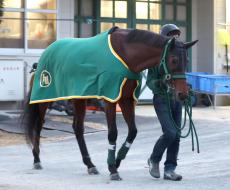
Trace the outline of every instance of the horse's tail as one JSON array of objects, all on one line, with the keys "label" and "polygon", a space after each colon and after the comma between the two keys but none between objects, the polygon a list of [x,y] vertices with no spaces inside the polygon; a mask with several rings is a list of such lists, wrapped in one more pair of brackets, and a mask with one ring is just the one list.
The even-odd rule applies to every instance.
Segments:
[{"label": "horse's tail", "polygon": [[30,145],[34,144],[33,143],[36,131],[37,127],[38,128],[41,121],[39,109],[39,104],[29,104],[30,100],[31,92],[34,78],[34,74],[33,74],[30,81],[30,89],[25,101],[23,114],[22,112],[21,117],[21,124],[24,130],[27,144]]}]

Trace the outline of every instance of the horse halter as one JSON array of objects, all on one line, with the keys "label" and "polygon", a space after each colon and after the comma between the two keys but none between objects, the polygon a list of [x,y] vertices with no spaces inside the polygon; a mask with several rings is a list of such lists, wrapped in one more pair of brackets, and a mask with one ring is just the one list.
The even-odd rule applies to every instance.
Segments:
[{"label": "horse halter", "polygon": [[168,89],[167,91],[171,88],[168,83],[171,79],[186,79],[186,75],[184,74],[175,74],[169,73],[168,67],[167,66],[167,62],[166,60],[168,51],[174,38],[171,38],[171,39],[167,41],[167,43],[164,48],[160,63],[158,67],[158,70],[159,72],[162,66],[164,73],[163,72],[163,77],[161,78],[163,81],[163,83],[167,85],[167,89]]}]

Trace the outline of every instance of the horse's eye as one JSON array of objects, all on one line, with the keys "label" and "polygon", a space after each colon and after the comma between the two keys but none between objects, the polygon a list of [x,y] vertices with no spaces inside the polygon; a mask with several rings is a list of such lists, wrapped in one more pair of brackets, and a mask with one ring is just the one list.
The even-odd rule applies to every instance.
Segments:
[{"label": "horse's eye", "polygon": [[178,63],[178,59],[176,58],[175,57],[172,61],[173,64],[177,64]]}]

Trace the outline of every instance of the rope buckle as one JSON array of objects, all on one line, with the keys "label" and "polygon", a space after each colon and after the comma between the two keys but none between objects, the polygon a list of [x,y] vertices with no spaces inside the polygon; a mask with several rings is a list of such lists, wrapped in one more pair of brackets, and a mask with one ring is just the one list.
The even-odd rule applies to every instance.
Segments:
[{"label": "rope buckle", "polygon": [[171,78],[171,74],[165,74],[164,79],[164,80],[168,81],[171,80],[172,76]]}]

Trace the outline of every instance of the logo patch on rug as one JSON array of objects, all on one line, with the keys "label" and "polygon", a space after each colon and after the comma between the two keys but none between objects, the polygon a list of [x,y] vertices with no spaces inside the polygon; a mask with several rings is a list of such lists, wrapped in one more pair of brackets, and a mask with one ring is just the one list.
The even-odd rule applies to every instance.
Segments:
[{"label": "logo patch on rug", "polygon": [[40,86],[43,87],[49,87],[52,81],[52,79],[51,75],[47,70],[43,70],[41,73],[40,78]]}]

